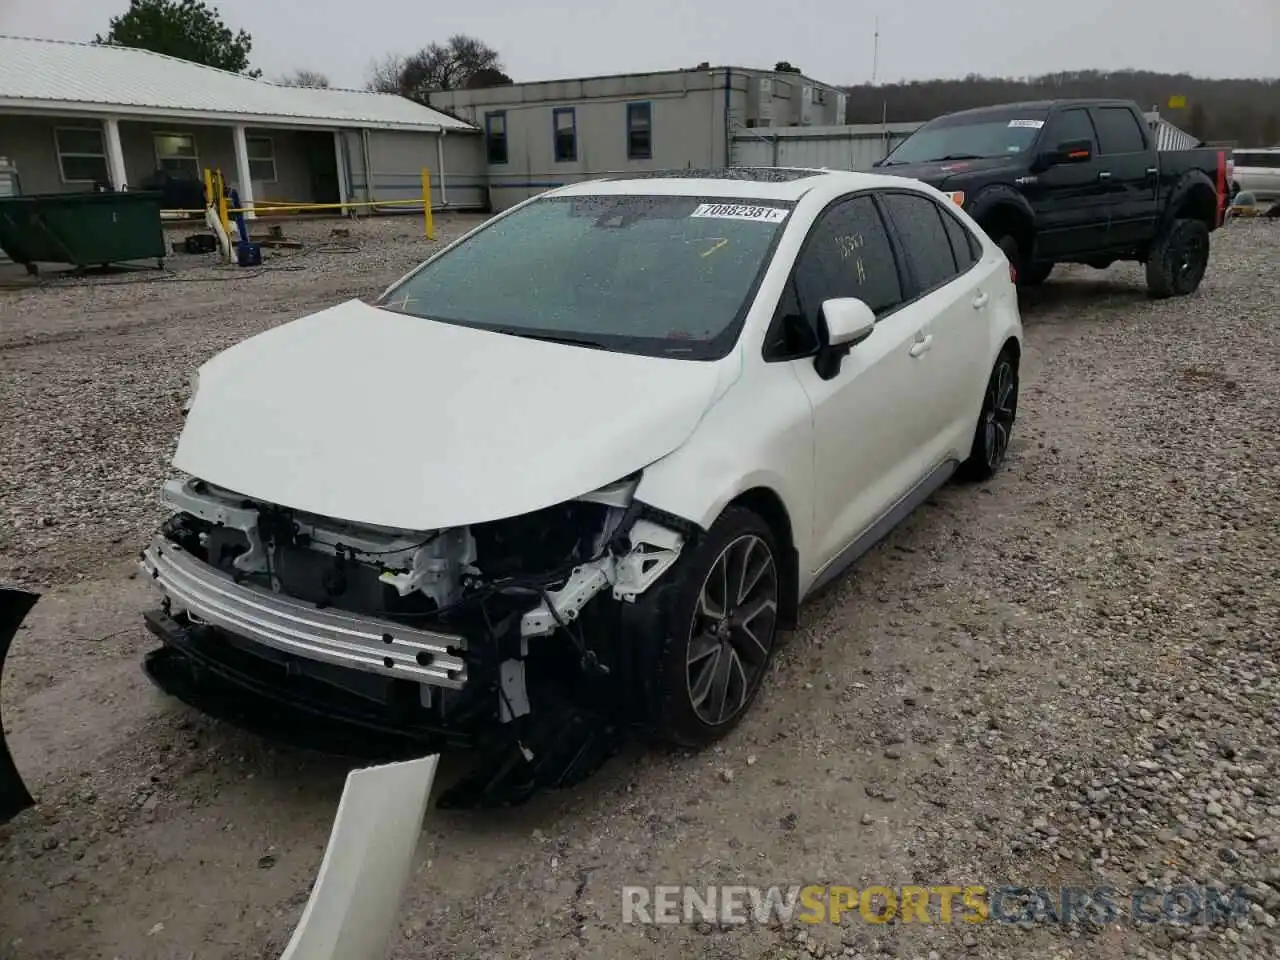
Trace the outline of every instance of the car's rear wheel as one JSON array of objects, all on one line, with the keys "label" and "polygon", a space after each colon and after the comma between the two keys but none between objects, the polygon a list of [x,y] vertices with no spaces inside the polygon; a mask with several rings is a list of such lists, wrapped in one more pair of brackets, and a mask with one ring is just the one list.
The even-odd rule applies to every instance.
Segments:
[{"label": "car's rear wheel", "polygon": [[1006,457],[1016,417],[1018,396],[1018,360],[1011,348],[1006,348],[999,355],[993,367],[986,390],[969,457],[962,466],[960,475],[969,480],[985,480],[994,475]]},{"label": "car's rear wheel", "polygon": [[1156,240],[1149,253],[1146,269],[1148,291],[1151,297],[1159,299],[1192,294],[1198,288],[1206,271],[1210,249],[1210,236],[1208,226],[1200,220],[1182,218],[1174,221]]},{"label": "car's rear wheel", "polygon": [[696,749],[713,742],[733,729],[750,708],[768,670],[775,649],[783,572],[774,535],[766,522],[749,510],[730,506],[674,570],[673,595],[664,619],[665,631],[659,662],[659,676],[651,719],[654,731],[664,740]]}]

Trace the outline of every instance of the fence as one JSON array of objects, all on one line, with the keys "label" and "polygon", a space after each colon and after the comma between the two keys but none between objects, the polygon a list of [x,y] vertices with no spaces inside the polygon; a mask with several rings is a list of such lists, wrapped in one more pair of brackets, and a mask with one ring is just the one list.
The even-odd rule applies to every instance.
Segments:
[{"label": "fence", "polygon": [[732,143],[732,164],[740,166],[825,168],[861,171],[868,169],[919,127],[921,123],[889,123],[830,126],[739,128],[734,131]]},{"label": "fence", "polygon": [[[272,201],[258,201],[246,208],[230,208],[229,194],[222,172],[217,169],[207,168],[203,171],[206,197],[213,197],[217,216],[228,236],[232,233],[230,216],[240,214],[255,216],[262,214],[280,214],[302,211],[329,211],[345,214],[350,210],[406,207],[420,209],[423,213],[425,237],[430,240],[435,240],[434,221],[431,199],[431,177],[427,167],[420,170],[420,198],[404,200],[346,201],[327,203]],[[204,214],[204,210],[163,210],[161,214]]]}]

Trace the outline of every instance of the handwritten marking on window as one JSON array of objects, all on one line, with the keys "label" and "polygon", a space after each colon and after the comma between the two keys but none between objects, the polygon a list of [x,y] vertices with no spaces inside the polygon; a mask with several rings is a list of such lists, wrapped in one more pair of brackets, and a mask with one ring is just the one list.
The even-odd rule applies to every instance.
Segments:
[{"label": "handwritten marking on window", "polygon": [[714,245],[699,255],[703,258],[709,257],[716,252],[721,249],[729,243],[728,238],[706,238],[715,241]]},{"label": "handwritten marking on window", "polygon": [[867,276],[865,266],[861,256],[858,252],[866,245],[862,234],[838,236],[836,241],[843,260],[854,259],[854,268],[857,274],[859,284],[866,282]]}]

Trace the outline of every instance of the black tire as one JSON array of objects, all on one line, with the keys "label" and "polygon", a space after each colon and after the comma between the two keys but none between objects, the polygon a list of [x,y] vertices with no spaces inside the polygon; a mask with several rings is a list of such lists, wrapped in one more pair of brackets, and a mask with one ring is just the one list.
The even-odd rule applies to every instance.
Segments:
[{"label": "black tire", "polygon": [[1017,280],[1018,286],[1033,287],[1044,283],[1049,277],[1055,266],[1054,262],[1030,264],[1025,270],[1019,272]]},{"label": "black tire", "polygon": [[[663,632],[654,695],[650,709],[650,726],[656,737],[679,746],[698,749],[711,744],[732,730],[749,710],[770,667],[777,644],[778,616],[784,570],[774,534],[762,518],[745,508],[729,507],[672,570],[672,592],[661,620]],[[734,621],[734,614],[757,609],[761,609],[742,623]],[[743,594],[744,583],[750,602],[739,606],[731,598]],[[728,606],[719,601],[729,583],[734,582]],[[720,583],[711,575],[722,568],[726,574]],[[728,617],[718,614],[727,607]]]},{"label": "black tire", "polygon": [[982,482],[992,477],[1004,461],[1016,418],[1018,394],[1018,361],[1013,351],[1006,347],[997,358],[988,381],[969,457],[961,466],[960,474],[963,479]]},{"label": "black tire", "polygon": [[1208,263],[1210,245],[1208,227],[1203,221],[1183,218],[1174,220],[1155,241],[1148,255],[1146,274],[1148,293],[1152,298],[1162,299],[1174,296],[1185,296],[1195,292],[1202,280]]},{"label": "black tire", "polygon": [[1012,266],[1015,283],[1020,283],[1022,278],[1023,270],[1021,249],[1015,237],[1010,234],[1004,234],[995,238],[996,245],[1002,250]]}]

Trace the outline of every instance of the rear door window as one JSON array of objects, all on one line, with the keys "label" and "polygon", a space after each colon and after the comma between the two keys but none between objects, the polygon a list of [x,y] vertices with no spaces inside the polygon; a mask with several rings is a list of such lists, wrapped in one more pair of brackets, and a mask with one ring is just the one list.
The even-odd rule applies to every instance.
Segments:
[{"label": "rear door window", "polygon": [[1146,139],[1137,119],[1130,109],[1123,107],[1100,107],[1093,110],[1095,125],[1097,129],[1099,152],[1106,155],[1128,154],[1146,151]]},{"label": "rear door window", "polygon": [[905,252],[906,260],[914,281],[914,295],[921,295],[946,283],[958,274],[957,260],[943,220],[944,214],[939,205],[929,197],[918,194],[898,193],[887,193],[881,195]]},{"label": "rear door window", "polygon": [[963,225],[959,219],[952,214],[944,211],[942,215],[943,224],[951,244],[959,273],[965,272],[981,259],[982,251],[980,242],[967,227]]}]

